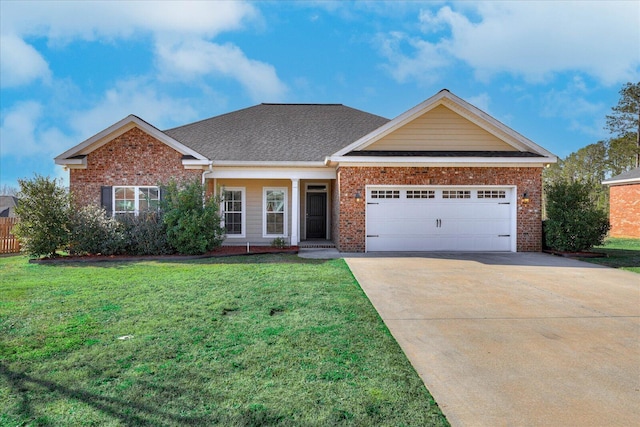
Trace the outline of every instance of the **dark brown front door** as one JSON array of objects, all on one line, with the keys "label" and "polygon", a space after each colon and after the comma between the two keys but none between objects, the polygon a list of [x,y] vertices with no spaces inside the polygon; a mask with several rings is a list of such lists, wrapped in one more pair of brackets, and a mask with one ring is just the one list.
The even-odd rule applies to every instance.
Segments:
[{"label": "dark brown front door", "polygon": [[306,208],[307,212],[306,221],[306,239],[320,238],[326,238],[326,213],[327,193],[307,193],[306,200]]}]

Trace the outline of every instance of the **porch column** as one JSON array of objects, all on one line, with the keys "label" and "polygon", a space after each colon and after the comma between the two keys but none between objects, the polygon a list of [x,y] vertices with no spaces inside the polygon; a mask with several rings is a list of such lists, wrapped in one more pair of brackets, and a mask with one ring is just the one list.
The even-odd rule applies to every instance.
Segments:
[{"label": "porch column", "polygon": [[294,246],[298,245],[299,241],[300,219],[300,212],[299,189],[299,179],[295,179],[291,178],[292,184],[291,206],[292,206],[291,213],[291,240],[290,244]]}]

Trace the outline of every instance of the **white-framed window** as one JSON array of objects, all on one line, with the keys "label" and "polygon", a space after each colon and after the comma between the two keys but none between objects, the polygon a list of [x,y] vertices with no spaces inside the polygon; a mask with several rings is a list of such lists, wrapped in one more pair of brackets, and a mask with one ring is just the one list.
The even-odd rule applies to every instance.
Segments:
[{"label": "white-framed window", "polygon": [[160,195],[160,190],[158,186],[113,186],[113,211],[114,215],[123,214],[131,214],[138,215],[145,212],[155,212],[159,209]]},{"label": "white-framed window", "polygon": [[287,235],[287,188],[275,188],[265,187],[263,190],[263,237],[282,237]]},{"label": "white-framed window", "polygon": [[221,189],[222,224],[226,231],[227,237],[241,238],[245,237],[246,221],[246,192],[245,187],[225,187]]}]

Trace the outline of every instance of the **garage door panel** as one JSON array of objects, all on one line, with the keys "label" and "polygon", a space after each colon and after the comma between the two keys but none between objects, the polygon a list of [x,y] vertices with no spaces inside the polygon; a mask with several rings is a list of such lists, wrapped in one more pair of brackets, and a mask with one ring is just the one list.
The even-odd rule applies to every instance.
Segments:
[{"label": "garage door panel", "polygon": [[[486,190],[486,186],[479,197],[482,187],[460,189],[453,187],[431,187],[379,187],[376,195],[387,194],[379,190],[393,190],[397,198],[377,199],[370,197],[366,213],[367,251],[510,251],[512,246],[513,207],[510,203],[512,188],[499,188],[500,197],[491,198],[486,195],[499,192]],[[434,198],[411,198],[416,189],[429,189]],[[453,198],[460,194],[462,198]]]}]

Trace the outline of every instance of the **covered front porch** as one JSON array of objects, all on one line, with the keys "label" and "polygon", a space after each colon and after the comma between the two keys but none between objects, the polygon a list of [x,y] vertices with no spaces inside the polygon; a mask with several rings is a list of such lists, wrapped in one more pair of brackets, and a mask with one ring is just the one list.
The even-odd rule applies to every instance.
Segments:
[{"label": "covered front porch", "polygon": [[223,223],[227,232],[227,238],[223,244],[228,246],[251,245],[269,246],[274,242],[292,246],[315,247],[333,247],[333,237],[335,186],[336,171],[332,168],[320,167],[307,168],[245,167],[213,167],[202,175],[208,193],[217,195],[220,199]]}]

